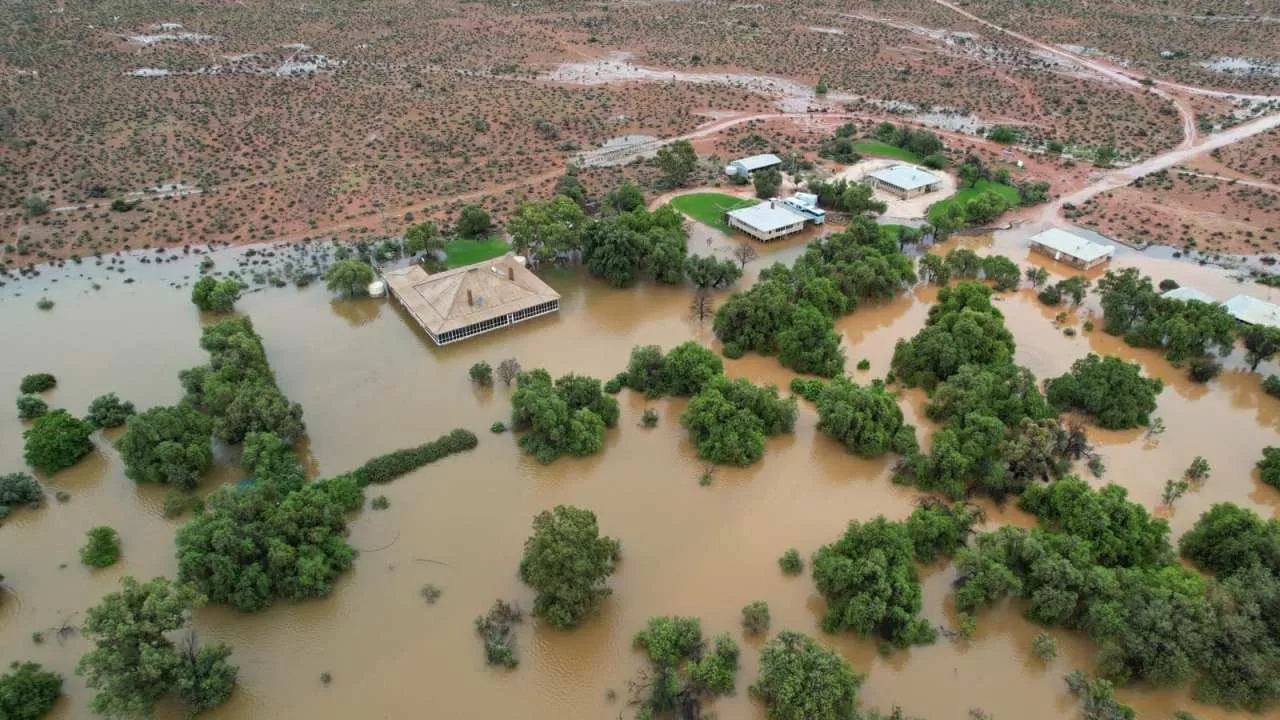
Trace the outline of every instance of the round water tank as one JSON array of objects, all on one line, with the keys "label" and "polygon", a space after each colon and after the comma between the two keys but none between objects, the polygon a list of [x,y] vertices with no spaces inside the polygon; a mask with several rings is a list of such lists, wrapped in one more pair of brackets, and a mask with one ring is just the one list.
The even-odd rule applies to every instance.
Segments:
[{"label": "round water tank", "polygon": [[374,281],[368,285],[367,290],[369,296],[375,298],[383,297],[385,293],[385,284],[381,281]]}]

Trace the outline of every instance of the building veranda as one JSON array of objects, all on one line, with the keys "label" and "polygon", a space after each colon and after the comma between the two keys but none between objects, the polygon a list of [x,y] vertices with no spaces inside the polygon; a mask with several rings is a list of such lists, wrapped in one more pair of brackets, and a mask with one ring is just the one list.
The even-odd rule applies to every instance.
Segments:
[{"label": "building veranda", "polygon": [[430,275],[419,265],[384,272],[383,276],[392,295],[421,326],[436,345],[441,346],[513,325],[526,320],[559,311],[560,295],[526,267],[523,260],[510,254],[500,257]]}]

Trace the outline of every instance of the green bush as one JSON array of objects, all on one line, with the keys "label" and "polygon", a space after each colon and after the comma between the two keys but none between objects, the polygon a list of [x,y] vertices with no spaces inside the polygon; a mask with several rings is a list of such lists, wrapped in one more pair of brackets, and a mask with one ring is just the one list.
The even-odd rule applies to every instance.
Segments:
[{"label": "green bush", "polygon": [[107,526],[99,526],[87,531],[88,541],[80,550],[80,556],[83,563],[95,568],[102,568],[110,566],[116,563],[120,554],[120,546],[118,533],[112,528]]},{"label": "green bush", "polygon": [[523,434],[519,441],[521,448],[542,463],[549,463],[564,455],[585,456],[603,449],[605,429],[616,425],[620,411],[617,400],[604,394],[598,380],[586,376],[565,375],[554,382],[544,369],[520,372],[517,378],[517,388],[512,397],[512,427]]},{"label": "green bush", "polygon": [[687,429],[700,458],[714,463],[748,465],[760,460],[765,450],[765,437],[792,431],[797,413],[795,398],[780,399],[776,386],[760,387],[745,379],[730,380],[723,376],[714,376],[690,402],[681,417],[681,425]]},{"label": "green bush", "polygon": [[55,410],[36,419],[24,433],[24,458],[27,464],[46,474],[52,474],[75,464],[94,448],[90,439],[94,428],[87,423],[72,416],[64,410]]},{"label": "green bush", "polygon": [[604,584],[614,571],[621,552],[621,544],[612,538],[600,536],[595,514],[590,511],[562,505],[534,517],[533,534],[526,542],[519,568],[519,578],[537,592],[532,613],[553,627],[565,629],[578,625],[612,591]]},{"label": "green bush", "polygon": [[918,449],[914,427],[906,423],[894,397],[881,387],[861,387],[846,378],[835,378],[822,389],[816,402],[819,418],[818,431],[841,442],[850,453],[863,457],[877,457],[890,451],[900,454],[907,454]]},{"label": "green bush", "polygon": [[702,634],[699,619],[690,617],[654,617],[649,620],[646,629],[636,634],[633,644],[647,653],[651,667],[649,676],[659,680],[648,685],[648,696],[641,700],[641,715],[646,716],[677,714],[686,717],[702,717],[701,704],[703,698],[733,693],[740,654],[737,644],[725,633],[714,638],[714,648],[708,648]]},{"label": "green bush", "polygon": [[764,700],[770,720],[840,720],[857,717],[857,693],[862,679],[838,651],[826,648],[806,635],[791,631],[782,631],[762,647],[760,658],[760,673],[757,682],[751,686],[751,693]]},{"label": "green bush", "polygon": [[1032,640],[1031,648],[1034,655],[1042,661],[1048,662],[1056,658],[1058,650],[1056,639],[1052,636],[1045,632],[1039,632]]},{"label": "green bush", "polygon": [[38,720],[50,712],[62,693],[62,677],[56,673],[43,670],[41,665],[32,662],[20,663],[14,661],[10,672],[0,676],[0,716],[6,720]]},{"label": "green bush", "polygon": [[1268,447],[1263,449],[1263,458],[1255,465],[1263,482],[1280,490],[1280,448],[1276,447]]},{"label": "green bush", "polygon": [[1123,429],[1148,425],[1150,413],[1156,409],[1156,396],[1164,389],[1162,380],[1143,377],[1140,366],[1113,356],[1103,358],[1091,353],[1073,364],[1070,372],[1048,382],[1046,395],[1050,404],[1060,410],[1075,409],[1092,416],[1099,426],[1108,429]]},{"label": "green bush", "polygon": [[498,665],[508,668],[515,668],[518,664],[518,659],[515,654],[515,635],[513,626],[523,621],[523,615],[519,608],[498,599],[486,615],[477,617],[475,621],[476,630],[484,642],[486,661],[489,665]]},{"label": "green bush", "polygon": [[109,393],[96,398],[91,402],[85,420],[97,428],[115,428],[124,425],[129,417],[137,413],[132,402],[121,401],[115,393]]},{"label": "green bush", "polygon": [[499,434],[506,432],[507,428],[504,422],[499,420],[492,423],[490,427],[490,430],[492,433]]},{"label": "green bush", "polygon": [[16,403],[19,418],[25,420],[32,420],[48,413],[48,405],[46,401],[38,395],[32,394],[23,394],[18,396]]},{"label": "green bush", "polygon": [[493,373],[491,365],[483,360],[472,365],[469,370],[469,376],[472,381],[482,386],[491,386],[493,383]]},{"label": "green bush", "polygon": [[767,632],[771,623],[770,609],[766,601],[753,601],[742,608],[742,624],[745,632],[749,635],[761,635]]},{"label": "green bush", "polygon": [[739,359],[746,353],[743,349],[736,341],[723,342],[722,353],[726,358],[733,359]]},{"label": "green bush", "polygon": [[823,380],[815,378],[794,378],[790,384],[790,389],[793,394],[798,395],[811,402],[816,402],[820,396],[825,385]]},{"label": "green bush", "polygon": [[785,574],[792,575],[797,575],[803,572],[804,563],[797,549],[790,548],[779,558],[778,563],[781,569]]},{"label": "green bush", "polygon": [[20,392],[26,394],[43,392],[51,389],[56,386],[56,379],[54,375],[46,373],[38,373],[29,375],[23,377],[20,383]]},{"label": "green bush", "polygon": [[26,473],[8,473],[0,476],[0,519],[7,517],[14,507],[25,505],[33,509],[37,508],[43,500],[43,491],[39,482],[33,477]]},{"label": "green bush", "polygon": [[369,285],[374,281],[374,272],[372,267],[365,261],[353,259],[340,260],[329,267],[323,274],[323,278],[329,291],[347,299],[367,296]]},{"label": "green bush", "polygon": [[191,300],[201,311],[212,312],[232,312],[235,302],[239,300],[241,291],[241,286],[238,280],[231,278],[219,281],[210,276],[204,276],[194,284],[192,289]]},{"label": "green bush", "polygon": [[478,443],[478,438],[468,430],[458,428],[435,440],[416,447],[399,450],[373,458],[351,472],[350,476],[362,487],[372,483],[383,483],[391,481],[420,467],[456,453],[474,449]]},{"label": "green bush", "polygon": [[659,416],[657,412],[651,408],[647,408],[642,412],[641,422],[642,426],[648,428],[654,427],[658,424]]},{"label": "green bush", "polygon": [[651,398],[667,395],[688,396],[698,393],[712,378],[723,375],[723,362],[713,352],[693,341],[688,341],[676,347],[664,356],[661,348],[655,345],[633,347],[627,369],[620,377],[624,377],[626,386]]},{"label": "green bush", "polygon": [[200,475],[213,463],[210,442],[212,423],[210,419],[185,402],[173,407],[159,406],[128,418],[126,431],[115,443],[124,464],[126,476],[136,481],[170,484],[185,489],[192,489],[199,483]]}]

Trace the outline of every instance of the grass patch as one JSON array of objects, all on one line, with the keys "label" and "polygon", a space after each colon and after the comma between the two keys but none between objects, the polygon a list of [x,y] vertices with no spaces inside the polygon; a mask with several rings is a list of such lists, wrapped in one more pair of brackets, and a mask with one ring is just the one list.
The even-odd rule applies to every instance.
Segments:
[{"label": "grass patch", "polygon": [[889,239],[897,239],[899,232],[903,226],[899,224],[886,224],[879,226],[882,237]]},{"label": "grass patch", "polygon": [[964,203],[984,192],[991,191],[1001,196],[1008,202],[1011,207],[1016,207],[1019,203],[1019,196],[1017,190],[1013,187],[984,179],[979,181],[972,187],[961,189],[954,195],[931,205],[926,212],[930,222],[935,222],[950,204],[958,202]]},{"label": "grass patch", "polygon": [[854,142],[854,149],[862,155],[889,157],[911,163],[917,164],[922,161],[914,152],[872,139],[862,139]]},{"label": "grass patch", "polygon": [[459,238],[449,241],[444,248],[447,266],[453,268],[480,262],[503,255],[511,249],[505,240],[499,237],[491,237],[477,240]]},{"label": "grass patch", "polygon": [[731,230],[724,219],[724,212],[757,204],[757,200],[740,198],[720,193],[694,193],[675,197],[669,202],[675,209],[697,221],[726,233]]}]

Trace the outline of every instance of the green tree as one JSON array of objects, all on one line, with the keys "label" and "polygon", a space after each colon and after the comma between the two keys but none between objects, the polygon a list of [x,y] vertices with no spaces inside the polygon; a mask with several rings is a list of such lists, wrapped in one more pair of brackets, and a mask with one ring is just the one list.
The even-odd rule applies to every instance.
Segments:
[{"label": "green tree", "polygon": [[908,387],[919,386],[931,389],[940,381],[946,380],[967,364],[994,365],[1006,363],[1013,355],[1014,343],[1011,333],[1004,327],[1002,314],[990,303],[991,290],[985,286],[971,281],[962,281],[954,287],[942,288],[938,294],[938,302],[930,311],[925,327],[909,341],[898,340],[891,365],[895,376]]},{"label": "green tree", "polygon": [[1097,564],[1109,567],[1138,567],[1164,565],[1173,560],[1169,541],[1169,526],[1165,520],[1151,516],[1143,505],[1128,501],[1126,488],[1111,483],[1100,490],[1093,490],[1085,481],[1073,476],[1050,483],[1028,487],[1019,499],[1019,507],[1039,518],[1043,526],[1088,541]]},{"label": "green tree", "polygon": [[483,208],[477,205],[467,205],[462,208],[455,229],[458,235],[464,238],[477,238],[489,232],[492,226],[492,220],[488,212]]},{"label": "green tree", "polygon": [[554,627],[564,629],[575,627],[612,592],[605,584],[613,572],[621,551],[621,544],[612,538],[600,536],[594,512],[570,506],[561,505],[534,517],[533,534],[526,542],[519,568],[520,579],[538,592],[532,613]]},{"label": "green tree", "polygon": [[[346,540],[345,514],[363,506],[363,495],[354,479],[345,475],[304,485],[281,496],[276,486],[261,483],[245,488],[224,487],[207,496],[203,510],[177,532],[178,579],[195,587],[213,602],[229,604],[245,612],[265,608],[277,598],[297,600],[328,595],[336,578],[353,564],[354,552]],[[225,541],[229,537],[237,538],[235,543]]]},{"label": "green tree", "polygon": [[562,254],[576,252],[582,249],[587,222],[582,207],[568,197],[560,195],[550,200],[540,202],[522,203],[506,223],[506,229],[511,234],[513,244],[520,253],[531,255],[542,260],[551,260]]},{"label": "green tree", "polygon": [[39,482],[33,477],[26,473],[8,473],[0,476],[0,519],[6,518],[14,507],[25,505],[33,509],[38,508],[43,499],[43,491]]},{"label": "green tree", "polygon": [[128,418],[136,414],[133,402],[123,401],[114,393],[107,393],[94,399],[89,406],[85,420],[96,428],[114,428],[122,426],[127,422]]},{"label": "green tree", "polygon": [[765,702],[770,720],[845,720],[856,717],[857,693],[863,679],[838,652],[825,648],[807,635],[791,631],[782,631],[762,647],[760,658],[760,676],[750,690]]},{"label": "green tree", "polygon": [[849,452],[864,457],[877,457],[891,451],[903,455],[916,449],[915,428],[906,423],[894,397],[880,387],[861,387],[846,378],[840,377],[826,383],[816,402],[819,417],[818,430],[842,443]]},{"label": "green tree", "polygon": [[1246,360],[1249,364],[1251,371],[1256,371],[1259,364],[1272,358],[1280,349],[1280,328],[1271,327],[1262,325],[1250,325],[1243,330],[1241,334],[1246,348]]},{"label": "green tree", "polygon": [[192,288],[191,300],[201,311],[226,313],[233,311],[235,302],[239,300],[241,291],[241,286],[238,280],[231,278],[220,281],[206,275],[196,282]]},{"label": "green tree", "polygon": [[834,377],[843,372],[846,356],[840,345],[840,335],[834,329],[831,318],[808,303],[803,303],[794,308],[789,325],[777,335],[779,363],[797,372],[814,374],[824,377]]},{"label": "green tree", "polygon": [[973,527],[982,517],[982,511],[976,507],[957,503],[949,506],[941,502],[932,501],[921,503],[912,513],[904,524],[906,532],[911,541],[916,560],[923,562],[933,562],[938,556],[951,557],[964,547]]},{"label": "green tree", "polygon": [[656,163],[668,185],[677,187],[686,184],[696,169],[698,159],[692,144],[685,140],[677,140],[658,149],[656,157]]},{"label": "green tree", "polygon": [[1161,380],[1142,377],[1140,366],[1113,356],[1103,358],[1091,353],[1073,363],[1070,373],[1048,381],[1046,395],[1050,404],[1059,410],[1071,408],[1091,415],[1100,427],[1111,429],[1125,429],[1148,424],[1150,415],[1156,408],[1156,397],[1164,388]]},{"label": "green tree", "polygon": [[943,258],[931,253],[926,253],[920,257],[918,271],[921,281],[941,286],[949,286],[952,275],[952,271]]},{"label": "green tree", "polygon": [[340,260],[329,267],[324,273],[323,278],[329,291],[347,299],[366,296],[368,291],[368,286],[374,281],[374,273],[369,264],[361,260],[351,259]]},{"label": "green tree", "polygon": [[493,373],[492,368],[488,362],[481,361],[472,365],[469,371],[469,376],[472,381],[481,386],[491,386],[493,383]]},{"label": "green tree", "polygon": [[80,556],[83,564],[96,568],[102,568],[110,566],[116,563],[120,554],[119,534],[110,526],[97,526],[88,531],[86,544],[80,549]]},{"label": "green tree", "polygon": [[433,251],[443,249],[445,242],[435,222],[427,221],[409,226],[405,232],[403,248],[405,252],[411,255],[416,255],[429,250]]},{"label": "green tree", "polygon": [[48,403],[38,395],[32,394],[22,394],[18,396],[16,403],[19,418],[25,420],[31,420],[45,415],[48,411]]},{"label": "green tree", "polygon": [[721,259],[709,256],[697,255],[689,255],[685,261],[685,275],[696,288],[717,288],[730,286],[741,277],[742,271],[737,263],[730,259]]},{"label": "green tree", "polygon": [[766,601],[752,601],[742,608],[742,625],[745,633],[749,635],[762,635],[768,632],[771,622],[769,606]]},{"label": "green tree", "polygon": [[780,568],[785,574],[792,575],[797,575],[803,572],[804,562],[796,548],[790,548],[780,556],[778,563]]},{"label": "green tree", "polygon": [[62,678],[59,674],[44,670],[40,664],[29,662],[22,663],[14,662],[9,673],[0,676],[0,716],[9,720],[38,720],[50,712],[62,693]]},{"label": "green tree", "polygon": [[646,629],[636,634],[634,644],[648,655],[651,665],[649,695],[642,703],[642,711],[654,714],[676,713],[684,717],[701,717],[700,707],[703,698],[733,693],[739,662],[738,645],[726,634],[714,638],[714,650],[708,652],[698,619],[687,617],[656,617],[650,619]]},{"label": "green tree", "polygon": [[609,217],[591,224],[585,233],[582,256],[584,264],[592,274],[603,278],[616,287],[626,287],[645,274],[663,283],[674,284],[684,281],[687,235],[680,214],[668,205],[653,212],[641,208]]},{"label": "green tree", "polygon": [[1017,141],[1018,135],[1016,131],[1006,126],[997,126],[990,129],[987,134],[988,139],[998,143],[1007,144],[1011,144]]},{"label": "green tree", "polygon": [[1230,503],[1219,503],[1212,506],[1179,541],[1180,553],[1197,566],[1224,578],[1256,565],[1280,577],[1280,519],[1264,520],[1253,511]]},{"label": "green tree", "polygon": [[636,185],[629,181],[624,181],[621,185],[609,193],[606,198],[606,206],[615,214],[630,212],[645,206],[645,199],[642,190]]},{"label": "green tree", "polygon": [[986,279],[993,282],[996,291],[1010,291],[1017,288],[1022,277],[1020,269],[1013,261],[1002,255],[991,255],[982,260],[983,273]]},{"label": "green tree", "polygon": [[763,199],[773,198],[781,188],[783,180],[782,174],[775,166],[755,171],[751,177],[756,196]]},{"label": "green tree", "polygon": [[91,425],[72,416],[64,410],[55,410],[35,419],[30,427],[24,431],[24,458],[27,464],[46,474],[52,474],[75,464],[94,448],[90,438],[94,430]]},{"label": "green tree", "polygon": [[221,644],[200,647],[197,643],[195,632],[190,632],[180,652],[180,661],[176,691],[183,704],[195,715],[218,706],[229,700],[234,691],[238,676],[238,667],[228,661],[232,651],[231,647]]},{"label": "green tree", "polygon": [[[193,680],[190,669],[168,635],[189,624],[191,612],[204,601],[193,588],[158,578],[142,585],[131,577],[124,577],[120,591],[106,595],[87,614],[81,631],[95,646],[80,659],[76,673],[85,677],[87,686],[97,692],[89,706],[94,713],[112,717],[151,717],[156,702]],[[219,673],[228,696],[234,683],[236,668],[225,665],[225,652],[216,645],[212,652],[223,657]],[[206,709],[192,705],[193,710]]]},{"label": "green tree", "polygon": [[199,482],[200,477],[212,462],[212,451],[210,446],[211,420],[185,402],[175,406],[163,406],[150,409],[128,419],[126,432],[115,443],[125,467],[125,474],[135,481],[171,484],[186,489],[193,489]]},{"label": "green tree", "polygon": [[513,430],[524,432],[519,441],[520,447],[543,463],[550,463],[562,455],[583,456],[602,450],[605,428],[616,425],[619,413],[617,401],[603,394],[601,383],[593,378],[570,375],[563,376],[553,384],[546,370],[536,369],[519,373],[517,377],[517,388],[512,397],[512,412]]},{"label": "green tree", "polygon": [[762,457],[765,449],[765,437],[792,431],[797,411],[794,398],[780,399],[776,387],[758,387],[745,379],[729,380],[720,374],[711,378],[691,400],[681,419],[681,424],[687,430],[700,458],[715,463],[741,465],[750,465]]},{"label": "green tree", "polygon": [[1263,449],[1263,458],[1255,465],[1263,482],[1280,490],[1280,448],[1274,447],[1268,447]]},{"label": "green tree", "polygon": [[821,547],[814,556],[813,575],[818,589],[827,601],[827,611],[822,621],[823,629],[829,633],[849,629],[863,636],[874,635],[899,647],[932,642],[936,636],[935,628],[918,615],[922,608],[922,590],[914,563],[915,552],[912,540],[903,524],[889,522],[882,516],[866,523],[851,522],[843,536],[837,542]]},{"label": "green tree", "polygon": [[54,375],[47,373],[38,373],[24,376],[20,382],[19,392],[24,394],[28,394],[44,392],[53,388],[56,386],[56,379]]}]

